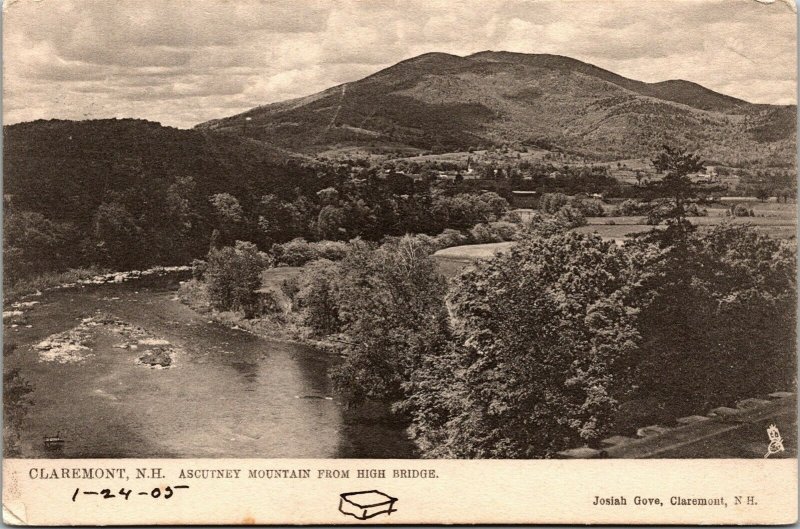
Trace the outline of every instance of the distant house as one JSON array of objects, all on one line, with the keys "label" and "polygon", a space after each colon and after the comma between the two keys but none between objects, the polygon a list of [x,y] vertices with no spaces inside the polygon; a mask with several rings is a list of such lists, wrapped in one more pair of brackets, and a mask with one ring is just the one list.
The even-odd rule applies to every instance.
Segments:
[{"label": "distant house", "polygon": [[716,182],[718,179],[718,174],[715,166],[706,166],[700,171],[689,176],[699,182],[707,182],[705,183]]},{"label": "distant house", "polygon": [[515,208],[537,208],[540,194],[536,191],[518,190],[512,190],[511,202],[511,206]]}]

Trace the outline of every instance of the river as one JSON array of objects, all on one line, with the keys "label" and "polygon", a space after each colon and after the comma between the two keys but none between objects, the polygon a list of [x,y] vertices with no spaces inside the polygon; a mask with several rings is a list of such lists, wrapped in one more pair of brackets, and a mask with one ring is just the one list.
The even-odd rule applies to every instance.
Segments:
[{"label": "river", "polygon": [[[15,327],[4,326],[5,341],[16,344],[16,350],[4,358],[4,370],[16,368],[33,385],[32,401],[20,432],[19,447],[22,457],[111,458],[261,457],[266,458],[407,458],[416,456],[403,428],[382,420],[353,419],[332,389],[326,370],[336,359],[309,346],[268,340],[213,322],[182,304],[176,297],[177,280],[164,278],[53,291],[33,299],[39,302],[26,315],[27,321]],[[90,346],[91,354],[80,363],[43,362],[35,346],[50,335],[70,330],[99,312],[112,316],[176,346],[174,367],[159,370],[135,364],[142,351],[118,348],[113,333],[94,333]],[[62,450],[46,449],[43,437],[59,434],[65,440]]]}]

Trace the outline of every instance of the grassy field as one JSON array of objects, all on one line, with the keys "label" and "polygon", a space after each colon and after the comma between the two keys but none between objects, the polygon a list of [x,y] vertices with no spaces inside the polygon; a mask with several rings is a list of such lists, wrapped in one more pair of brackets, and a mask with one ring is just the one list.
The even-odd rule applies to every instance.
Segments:
[{"label": "grassy field", "polygon": [[[767,217],[739,217],[733,218],[720,215],[714,215],[710,213],[708,217],[689,217],[690,221],[701,229],[709,229],[714,226],[725,223],[741,225],[747,224],[752,226],[758,231],[777,239],[787,239],[796,236],[796,223],[794,217],[771,216]],[[619,244],[633,234],[649,231],[655,227],[651,225],[647,225],[645,217],[587,217],[588,225],[572,230],[578,233],[594,233],[600,236],[605,240],[613,240]]]},{"label": "grassy field", "polygon": [[[690,221],[701,229],[706,229],[723,223],[752,225],[758,231],[775,238],[786,239],[796,236],[796,204],[754,201],[743,203],[748,209],[752,209],[756,217],[730,217],[726,215],[728,209],[724,207],[713,207],[707,208],[708,216],[700,217],[689,217]],[[650,230],[654,227],[646,224],[646,217],[638,216],[634,217],[591,217],[587,218],[588,225],[573,230],[580,233],[595,233],[607,240],[613,240],[619,243],[625,240],[629,235]]]},{"label": "grassy field", "polygon": [[464,268],[478,259],[493,257],[498,252],[508,249],[516,243],[514,242],[500,242],[494,243],[458,246],[443,249],[435,252],[433,256],[437,263],[442,274],[449,278],[454,276],[461,272]]},{"label": "grassy field", "polygon": [[302,270],[302,267],[276,267],[265,269],[262,273],[262,282],[264,287],[275,287],[279,288],[283,281],[292,279],[297,277]]},{"label": "grassy field", "polygon": [[434,254],[439,258],[461,259],[465,258],[470,259],[475,259],[489,257],[500,251],[509,248],[515,244],[513,241],[504,242],[468,245],[446,248],[438,251]]},{"label": "grassy field", "polygon": [[[758,202],[747,206],[756,213],[757,217],[739,217],[733,218],[725,216],[726,209],[722,208],[709,209],[709,217],[690,217],[690,221],[701,229],[707,229],[723,223],[752,225],[756,230],[774,238],[787,239],[795,237],[797,228],[796,221],[795,204],[782,204]],[[466,266],[481,258],[488,258],[512,246],[514,242],[497,243],[459,246],[443,249],[434,254],[441,271],[447,277],[455,276]],[[633,234],[648,231],[656,227],[646,224],[646,217],[587,217],[588,225],[573,229],[578,233],[595,233],[605,240],[621,244]],[[528,209],[514,210],[526,221],[534,212]]]},{"label": "grassy field", "polygon": [[[753,226],[759,231],[776,238],[786,239],[795,236],[797,221],[797,205],[792,203],[763,202],[755,201],[736,202],[752,210],[756,216],[752,217],[730,217],[725,214],[730,210],[724,205],[717,205],[706,208],[709,216],[699,217],[690,217],[690,221],[701,228],[717,225],[726,222],[734,224],[749,224]],[[605,239],[620,242],[626,239],[628,235],[650,230],[654,227],[646,224],[646,216],[607,216],[605,217],[591,217],[587,218],[588,225],[575,229],[580,233],[596,233]],[[515,212],[525,221],[529,220],[535,211],[528,209],[516,209]],[[607,205],[606,210],[610,212],[614,208]]]}]

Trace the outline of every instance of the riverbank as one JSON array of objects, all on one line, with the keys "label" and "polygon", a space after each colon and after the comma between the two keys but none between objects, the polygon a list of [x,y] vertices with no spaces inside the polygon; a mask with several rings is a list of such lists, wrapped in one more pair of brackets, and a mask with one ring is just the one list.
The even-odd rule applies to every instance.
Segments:
[{"label": "riverbank", "polygon": [[177,295],[178,299],[189,308],[215,322],[236,330],[242,330],[267,339],[314,347],[327,354],[340,355],[344,344],[337,342],[335,338],[321,339],[314,337],[310,329],[303,324],[301,316],[292,310],[292,303],[278,286],[278,282],[299,275],[300,268],[278,268],[265,271],[264,285],[261,290],[265,293],[269,293],[275,299],[276,311],[248,319],[241,311],[218,311],[212,308],[204,282],[194,279],[181,282]]},{"label": "riverbank", "polygon": [[34,278],[24,279],[11,284],[4,285],[3,299],[5,305],[39,296],[43,293],[89,285],[100,285],[108,283],[123,283],[129,281],[175,273],[187,273],[191,271],[191,266],[181,265],[177,266],[157,266],[144,270],[136,270],[117,272],[95,267],[71,269],[64,272],[43,274]]}]

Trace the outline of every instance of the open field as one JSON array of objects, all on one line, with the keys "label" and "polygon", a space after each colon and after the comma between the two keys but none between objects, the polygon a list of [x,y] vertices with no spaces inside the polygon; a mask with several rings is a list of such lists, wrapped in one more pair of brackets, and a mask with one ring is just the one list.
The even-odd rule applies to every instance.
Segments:
[{"label": "open field", "polygon": [[435,252],[433,256],[439,266],[439,268],[443,275],[449,278],[458,274],[468,265],[479,259],[492,257],[497,253],[512,247],[515,243],[514,241],[505,242],[458,246],[447,248]]},{"label": "open field", "polygon": [[302,267],[293,267],[283,266],[281,267],[277,267],[265,269],[262,273],[262,283],[264,287],[271,286],[279,287],[284,280],[292,279],[298,276],[302,269]]},{"label": "open field", "polygon": [[[717,225],[725,223],[738,224],[751,224],[755,226],[795,226],[796,224],[794,217],[769,216],[743,217],[728,217],[721,215],[712,214],[709,211],[709,216],[699,217],[688,217],[691,223],[698,226],[704,226]],[[589,225],[646,225],[646,217],[642,216],[630,216],[626,217],[618,216],[612,217],[589,217],[586,219]]]},{"label": "open field", "polygon": [[468,245],[446,248],[438,251],[434,254],[443,258],[464,258],[475,259],[489,257],[501,250],[509,248],[516,243],[512,241],[504,242]]},{"label": "open field", "polygon": [[[758,203],[752,205],[757,215],[764,215],[753,217],[725,217],[725,209],[709,209],[709,217],[689,217],[690,221],[701,229],[707,229],[724,223],[750,225],[760,232],[777,239],[788,239],[796,237],[797,228],[794,204]],[[621,244],[633,234],[645,232],[657,227],[646,224],[646,217],[640,216],[628,217],[587,217],[588,224],[574,229],[576,233],[595,233],[605,240]],[[510,248],[515,242],[501,242],[497,243],[457,246],[437,251],[434,255],[443,274],[448,277],[456,275],[467,265],[478,259],[493,257],[496,253]],[[532,209],[515,210],[524,220],[528,220],[534,211]]]},{"label": "open field", "polygon": [[[629,238],[633,234],[645,232],[654,228],[654,226],[643,224],[618,224],[614,225],[602,224],[591,224],[572,230],[578,233],[595,233],[605,240],[613,240],[618,243],[621,243]],[[788,239],[796,236],[796,226],[783,224],[762,224],[751,222],[757,231],[778,239]],[[698,224],[701,229],[707,229],[720,223],[704,222]],[[734,219],[733,224],[747,224],[748,220],[752,221],[757,219]],[[702,219],[710,219],[706,217]]]}]

